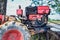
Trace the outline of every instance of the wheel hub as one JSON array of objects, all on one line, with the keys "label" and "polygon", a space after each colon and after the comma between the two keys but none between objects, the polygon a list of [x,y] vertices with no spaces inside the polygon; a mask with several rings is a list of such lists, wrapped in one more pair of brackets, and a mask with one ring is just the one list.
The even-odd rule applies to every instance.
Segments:
[{"label": "wheel hub", "polygon": [[23,34],[19,31],[17,30],[10,30],[8,31],[3,35],[2,40],[24,40]]}]

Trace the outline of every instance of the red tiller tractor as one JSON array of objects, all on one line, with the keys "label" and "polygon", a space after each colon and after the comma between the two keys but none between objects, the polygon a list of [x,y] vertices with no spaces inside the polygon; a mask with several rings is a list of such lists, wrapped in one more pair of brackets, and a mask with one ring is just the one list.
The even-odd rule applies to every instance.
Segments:
[{"label": "red tiller tractor", "polygon": [[[18,16],[13,16],[15,15],[8,16],[0,14],[0,25],[1,23],[0,28],[0,40],[35,40],[37,39],[32,39],[31,36],[34,35],[38,35],[38,39],[36,40],[59,40],[59,38],[56,34],[51,31],[48,31],[51,29],[47,26],[48,20],[48,15],[50,14],[50,10],[49,6],[28,6],[28,8],[27,6],[25,10],[26,16],[26,18],[22,16],[22,10],[17,10]],[[43,34],[42,36],[41,38],[41,34]],[[19,15],[19,13],[20,13],[20,14]]]}]

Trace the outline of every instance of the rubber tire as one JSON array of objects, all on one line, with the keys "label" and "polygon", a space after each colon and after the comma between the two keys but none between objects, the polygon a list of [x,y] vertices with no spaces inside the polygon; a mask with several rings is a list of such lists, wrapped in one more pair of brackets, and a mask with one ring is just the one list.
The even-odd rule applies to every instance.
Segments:
[{"label": "rubber tire", "polygon": [[24,24],[23,26],[23,24],[19,26],[20,25],[14,24],[16,25],[12,25],[12,24],[8,26],[7,29],[5,29],[2,35],[3,38],[4,33],[5,33],[10,30],[15,29],[19,31],[23,34],[24,40],[30,40],[30,36],[31,37],[29,32],[27,28],[27,26],[26,28]]},{"label": "rubber tire", "polygon": [[48,40],[60,40],[60,38],[54,31],[48,30],[47,33]]}]

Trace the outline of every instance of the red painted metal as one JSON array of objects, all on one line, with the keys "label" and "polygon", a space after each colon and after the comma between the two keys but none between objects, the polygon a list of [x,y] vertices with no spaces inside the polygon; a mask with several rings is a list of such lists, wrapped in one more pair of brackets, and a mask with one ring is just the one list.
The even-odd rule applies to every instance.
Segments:
[{"label": "red painted metal", "polygon": [[23,10],[21,9],[17,9],[16,13],[18,14],[16,15],[22,15],[23,14]]},{"label": "red painted metal", "polygon": [[0,15],[0,19],[1,23],[4,23],[4,15]]},{"label": "red painted metal", "polygon": [[4,19],[3,18],[3,15],[0,15],[0,20]]},{"label": "red painted metal", "polygon": [[23,34],[19,31],[17,30],[10,30],[6,32],[5,33],[2,38],[2,40],[24,40]]},{"label": "red painted metal", "polygon": [[43,15],[36,14],[33,14],[29,15],[29,20],[36,20],[37,17],[39,19],[42,18]]},{"label": "red painted metal", "polygon": [[51,9],[47,6],[39,6],[37,7],[38,13],[39,14],[43,14],[41,15],[45,14],[48,14],[50,10]]}]

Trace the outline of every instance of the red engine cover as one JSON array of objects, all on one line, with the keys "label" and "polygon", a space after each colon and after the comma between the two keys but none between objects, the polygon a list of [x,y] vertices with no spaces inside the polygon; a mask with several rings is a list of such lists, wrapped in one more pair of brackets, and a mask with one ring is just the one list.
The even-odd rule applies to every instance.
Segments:
[{"label": "red engine cover", "polygon": [[36,18],[39,18],[37,19],[42,18],[43,15],[40,15],[36,14],[38,15],[34,14],[30,14],[29,16],[29,20],[36,20]]},{"label": "red engine cover", "polygon": [[18,9],[16,13],[18,14],[16,15],[22,15],[23,14],[23,10],[22,9]]},{"label": "red engine cover", "polygon": [[41,15],[45,14],[49,14],[49,12],[50,10],[48,6],[39,6],[37,7],[38,13],[39,14],[43,14]]}]

